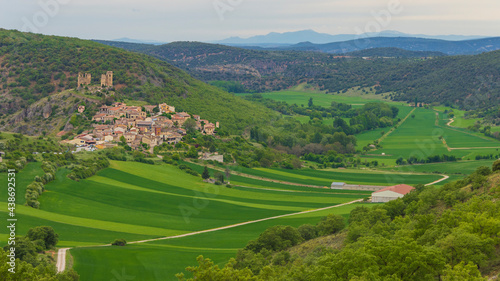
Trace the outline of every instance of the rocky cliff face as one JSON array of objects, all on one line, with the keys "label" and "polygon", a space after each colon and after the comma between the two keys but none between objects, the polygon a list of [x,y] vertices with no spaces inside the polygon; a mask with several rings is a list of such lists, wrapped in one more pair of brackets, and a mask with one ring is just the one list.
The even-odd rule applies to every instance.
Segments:
[{"label": "rocky cliff face", "polygon": [[83,103],[87,106],[91,104],[97,104],[99,101],[79,96],[69,91],[66,91],[40,100],[14,114],[3,123],[1,130],[32,135],[36,135],[56,133],[62,130],[69,131],[74,128],[69,122],[72,115],[78,109],[78,105]]}]

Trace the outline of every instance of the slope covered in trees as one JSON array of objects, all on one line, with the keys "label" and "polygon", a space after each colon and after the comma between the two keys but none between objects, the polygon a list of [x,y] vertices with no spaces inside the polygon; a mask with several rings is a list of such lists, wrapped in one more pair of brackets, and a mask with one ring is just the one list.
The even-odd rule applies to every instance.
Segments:
[{"label": "slope covered in trees", "polygon": [[[92,84],[100,85],[100,75],[109,71],[114,71],[114,88],[108,98],[112,100],[141,100],[154,104],[166,102],[177,107],[178,111],[186,111],[200,115],[209,120],[220,121],[224,129],[234,132],[243,129],[252,122],[267,120],[272,114],[263,107],[241,99],[195,79],[179,69],[167,63],[151,57],[130,52],[89,41],[71,38],[39,35],[6,30],[0,30],[0,111],[4,115],[12,114],[28,107],[43,98],[48,98],[61,91],[77,87],[77,76],[79,72],[92,74]],[[26,110],[19,119],[42,118],[42,116],[32,116]],[[70,116],[74,106],[64,111]],[[6,120],[1,120],[0,124],[4,125]]]},{"label": "slope covered in trees", "polygon": [[[500,93],[500,68],[500,50],[472,56],[463,56],[441,57],[424,60],[420,59],[423,54],[435,56],[434,53],[422,53],[416,57],[395,58],[367,60],[360,58],[350,58],[317,52],[305,51],[261,51],[194,42],[179,42],[158,46],[136,45],[128,43],[102,42],[131,50],[148,54],[169,62],[187,71],[194,76],[206,82],[217,80],[230,81],[240,83],[249,91],[258,91],[281,90],[305,82],[316,86],[320,89],[335,93],[357,86],[376,88],[378,93],[393,92],[392,99],[411,102],[417,98],[419,102],[438,102],[461,107],[467,109],[497,107]],[[408,53],[395,48],[391,49],[365,50],[360,53],[375,57],[398,57]],[[233,88],[238,88],[237,85],[229,85]],[[228,84],[222,87],[229,88]]]},{"label": "slope covered in trees", "polygon": [[383,48],[371,48],[352,52],[344,54],[347,56],[360,57],[383,57],[404,58],[416,58],[435,57],[439,57],[447,55],[441,52],[429,51],[413,51],[392,47],[387,47]]}]

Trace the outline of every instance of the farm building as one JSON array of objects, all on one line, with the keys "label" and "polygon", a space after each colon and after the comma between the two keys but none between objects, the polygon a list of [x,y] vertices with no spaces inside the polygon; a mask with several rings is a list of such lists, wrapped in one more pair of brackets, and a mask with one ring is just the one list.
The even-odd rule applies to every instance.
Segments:
[{"label": "farm building", "polygon": [[415,188],[413,187],[408,185],[402,184],[399,185],[387,187],[376,192],[372,193],[372,202],[375,203],[383,203],[400,198],[409,193]]},{"label": "farm building", "polygon": [[331,189],[343,189],[346,184],[347,183],[341,182],[332,182],[331,187]]}]

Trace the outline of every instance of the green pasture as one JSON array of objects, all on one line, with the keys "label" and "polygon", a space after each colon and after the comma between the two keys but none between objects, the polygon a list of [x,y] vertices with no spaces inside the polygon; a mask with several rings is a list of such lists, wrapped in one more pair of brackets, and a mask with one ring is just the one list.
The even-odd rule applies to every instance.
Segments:
[{"label": "green pasture", "polygon": [[338,169],[316,170],[308,169],[294,170],[278,169],[256,168],[246,168],[238,166],[231,169],[242,173],[269,179],[307,185],[330,186],[332,182],[345,182],[349,184],[370,185],[374,185],[387,186],[404,183],[412,185],[419,184],[424,184],[432,182],[441,178],[439,175],[417,174],[403,174],[359,169]]},{"label": "green pasture", "polygon": [[[37,210],[20,204],[17,209],[18,226],[17,235],[24,235],[32,226],[51,225],[59,235],[59,247],[74,247],[75,267],[84,280],[112,280],[115,266],[123,265],[142,280],[158,280],[158,275],[167,280],[172,280],[173,274],[192,264],[197,255],[205,253],[219,262],[224,262],[249,240],[249,235],[254,238],[272,224],[289,222],[297,226],[305,222],[317,220],[329,212],[323,211],[307,219],[272,221],[245,226],[242,230],[236,229],[209,234],[214,238],[205,242],[199,237],[187,237],[167,243],[128,246],[124,248],[102,247],[97,246],[108,244],[118,238],[125,238],[128,242],[177,235],[287,214],[333,206],[367,197],[370,193],[354,192],[339,192],[301,187],[287,187],[283,184],[240,178],[242,187],[235,186],[231,188],[203,183],[200,177],[191,176],[176,167],[168,165],[149,165],[133,162],[112,161],[111,166],[88,179],[76,182],[65,177],[69,171],[65,169],[58,171],[55,181],[46,185],[46,191],[40,198],[41,208]],[[32,163],[16,176],[20,196],[25,194],[20,192],[34,177],[42,172],[39,163]],[[6,193],[2,191],[0,202],[0,213],[3,218],[7,216]],[[7,231],[3,229],[0,233],[0,244],[4,245],[7,240]],[[352,206],[338,208],[347,216]],[[6,183],[6,174],[0,174],[0,181]],[[230,236],[235,236],[235,242],[228,243]],[[121,266],[115,268],[121,274]],[[196,246],[193,241],[203,244]]]},{"label": "green pasture", "polygon": [[[231,175],[230,180],[231,184],[244,187],[248,187],[272,190],[284,192],[298,192],[314,194],[319,193],[329,193],[334,194],[337,196],[344,194],[352,194],[357,196],[362,195],[371,195],[365,191],[341,190],[333,190],[329,189],[305,187],[306,186],[291,185],[268,181],[260,179],[256,179],[238,175]],[[241,167],[231,167],[231,169],[248,175],[279,181],[284,181],[277,178],[272,174],[265,174],[270,177],[262,176],[262,172],[256,169],[252,169]],[[193,169],[201,173],[204,169],[202,165],[185,162],[185,164],[190,166]],[[210,174],[213,175],[215,171],[209,167]],[[286,182],[294,182],[293,180],[289,180]],[[330,186],[331,182],[327,185]]]},{"label": "green pasture", "polygon": [[[439,117],[436,117],[436,112],[418,107],[414,113],[415,117],[410,117],[399,127],[381,142],[383,148],[371,153],[378,155],[384,153],[389,157],[396,159],[400,157],[407,158],[411,156],[415,156],[419,158],[426,158],[427,156],[447,154],[459,157],[470,157],[477,153],[489,154],[497,149],[488,147],[496,147],[500,148],[500,142],[490,139],[482,138],[466,131],[447,127],[442,125]],[[471,149],[456,150],[448,151],[440,138],[444,138],[449,147],[454,148],[469,148]],[[437,119],[438,125],[435,124]]]},{"label": "green pasture", "polygon": [[[315,224],[324,216],[333,213],[347,217],[350,211],[361,204],[354,204],[317,212],[297,215],[260,222],[223,230],[195,235],[193,236],[126,246],[117,248],[110,247],[77,248],[70,251],[75,259],[75,269],[81,274],[81,280],[92,280],[95,276],[99,276],[100,280],[112,280],[117,273],[133,277],[137,280],[176,280],[175,274],[181,272],[188,266],[195,265],[197,256],[202,255],[213,260],[217,264],[223,266],[230,258],[235,256],[238,249],[243,248],[250,240],[254,239],[267,228],[276,225],[289,225],[297,227],[303,224]],[[102,266],[95,266],[96,262]]]},{"label": "green pasture", "polygon": [[357,140],[357,149],[360,150],[364,147],[370,144],[373,144],[374,141],[382,137],[382,135],[388,132],[391,128],[379,128],[372,130],[363,132],[355,135]]},{"label": "green pasture", "polygon": [[[390,102],[394,104],[398,104],[403,106],[407,105],[401,102],[393,103],[388,99],[386,94],[376,95],[373,93],[363,94],[361,90],[356,89],[352,89],[345,93],[338,94],[330,93],[326,93],[310,91],[286,90],[281,91],[261,93],[263,97],[279,101],[284,101],[291,105],[294,104],[307,106],[310,98],[313,98],[314,105],[319,105],[325,107],[329,107],[333,101],[340,103],[344,103],[353,105],[353,107],[360,107],[369,102]],[[248,94],[236,94],[242,96]]]},{"label": "green pasture", "polygon": [[478,167],[483,166],[491,167],[495,160],[472,160],[468,161],[449,162],[441,163],[434,163],[411,165],[397,167],[385,168],[381,168],[381,170],[391,171],[396,172],[406,172],[429,173],[438,173],[450,175],[455,174],[464,175],[468,175],[474,172]]},{"label": "green pasture", "polygon": [[[26,190],[26,186],[33,182],[35,176],[40,176],[44,174],[44,172],[41,168],[41,163],[36,162],[34,163],[28,163],[26,167],[21,171],[16,173],[15,179],[16,189],[16,205],[22,205],[26,202],[25,197]],[[7,173],[0,173],[0,183],[3,185],[0,189],[0,202],[7,202],[7,195],[8,191],[7,186]]]},{"label": "green pasture", "polygon": [[447,124],[449,122],[451,118],[447,115],[449,114],[444,114],[445,109],[449,111],[447,112],[453,111],[454,115],[454,120],[450,125],[454,127],[465,128],[466,128],[475,124],[476,122],[481,120],[481,118],[471,118],[465,119],[464,115],[466,111],[461,110],[443,106],[439,106],[435,107],[432,107],[436,110],[442,112],[443,116],[443,118],[445,118]]},{"label": "green pasture", "polygon": [[[95,229],[96,232],[113,232],[127,240],[134,239],[139,235],[160,237],[181,234],[193,231],[208,229],[261,218],[319,208],[347,202],[364,197],[363,195],[342,196],[317,193],[313,196],[300,193],[279,193],[269,190],[232,189],[203,183],[200,178],[189,175],[173,166],[154,166],[130,162],[112,162],[112,167],[104,170],[95,176],[77,183],[64,177],[68,171],[64,170],[58,171],[57,180],[46,186],[47,191],[40,197],[41,207],[39,211],[19,205],[18,214],[28,218],[22,229],[26,230],[35,225],[37,220],[54,223],[55,229],[60,235],[61,241],[65,241],[65,246],[79,245],[83,243],[105,244],[111,242],[109,235],[95,236],[79,239],[74,238],[74,229],[78,227]],[[186,220],[182,213],[181,208],[192,210],[193,206],[196,212]],[[26,169],[32,170],[37,166],[33,165]],[[73,227],[58,228],[66,224]],[[0,212],[6,212],[6,208],[1,208]],[[6,204],[4,199],[0,206]],[[197,207],[203,207],[201,212]]]}]

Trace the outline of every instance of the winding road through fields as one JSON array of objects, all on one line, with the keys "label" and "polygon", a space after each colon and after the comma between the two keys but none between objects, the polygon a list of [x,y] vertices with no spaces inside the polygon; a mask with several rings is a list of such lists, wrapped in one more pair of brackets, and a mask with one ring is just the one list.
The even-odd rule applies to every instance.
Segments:
[{"label": "winding road through fields", "polygon": [[[151,242],[165,240],[187,237],[205,233],[214,232],[237,227],[250,224],[271,220],[286,217],[304,214],[326,210],[356,203],[364,201],[363,199],[359,199],[349,202],[345,203],[313,210],[305,211],[294,213],[281,215],[250,221],[240,223],[206,230],[199,231],[178,235],[138,241],[127,242],[127,244],[138,244]],[[62,248],[58,250],[57,263],[57,272],[64,272],[66,265],[66,253],[70,248]],[[104,245],[100,245],[80,247],[78,248],[100,247],[104,247],[111,246],[111,244]]]}]

